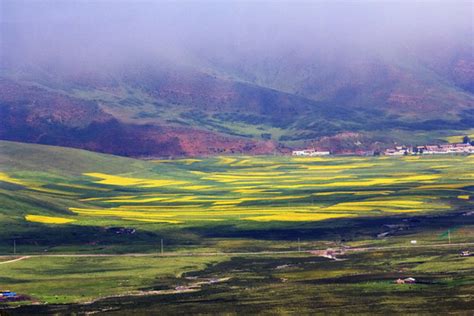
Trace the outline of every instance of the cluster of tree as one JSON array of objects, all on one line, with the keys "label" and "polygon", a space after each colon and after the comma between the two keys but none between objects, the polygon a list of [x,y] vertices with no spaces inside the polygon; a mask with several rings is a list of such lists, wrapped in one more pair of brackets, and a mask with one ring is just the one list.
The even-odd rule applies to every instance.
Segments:
[{"label": "cluster of tree", "polygon": [[469,136],[467,135],[466,134],[463,138],[463,143],[466,144],[470,144],[474,146],[474,140],[471,140]]}]

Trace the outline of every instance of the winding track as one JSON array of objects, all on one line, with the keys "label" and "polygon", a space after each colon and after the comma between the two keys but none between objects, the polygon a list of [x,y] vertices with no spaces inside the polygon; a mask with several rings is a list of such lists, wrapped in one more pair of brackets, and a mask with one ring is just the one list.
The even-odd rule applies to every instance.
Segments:
[{"label": "winding track", "polygon": [[[43,254],[32,254],[26,255],[10,260],[0,262],[0,264],[7,264],[31,258],[52,257],[74,257],[78,258],[89,257],[183,257],[198,256],[202,257],[211,256],[259,256],[285,254],[308,254],[315,255],[319,251],[325,251],[320,249],[316,249],[312,250],[305,250],[271,251],[249,252],[169,252],[161,254],[157,253],[135,253],[113,254]],[[470,242],[468,243],[452,243],[424,245],[397,246],[375,247],[368,247],[344,248],[344,252],[359,252],[387,250],[401,250],[415,248],[428,248],[451,247],[459,247],[474,246],[474,242]],[[0,255],[0,260],[15,257],[11,255]]]},{"label": "winding track", "polygon": [[[15,262],[26,259],[30,258],[30,256],[22,256],[11,260],[3,261],[0,262],[0,264],[6,264]],[[4,258],[6,256],[0,256],[0,258]],[[13,256],[7,256],[9,258]]]}]

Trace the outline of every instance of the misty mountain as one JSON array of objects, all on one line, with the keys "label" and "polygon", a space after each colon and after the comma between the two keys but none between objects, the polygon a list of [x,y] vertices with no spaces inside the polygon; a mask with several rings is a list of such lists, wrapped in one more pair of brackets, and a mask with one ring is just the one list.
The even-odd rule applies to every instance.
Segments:
[{"label": "misty mountain", "polygon": [[114,5],[106,2],[59,4],[55,2],[5,1],[2,12],[2,53],[0,91],[0,138],[5,139],[77,147],[130,156],[196,155],[226,153],[267,153],[310,144],[336,151],[372,149],[402,142],[439,141],[439,137],[455,130],[466,130],[474,127],[474,64],[472,34],[472,10],[469,2],[371,5],[367,3],[329,4],[246,3],[236,2],[224,5],[211,2],[189,3],[178,7],[170,3],[126,3]]}]

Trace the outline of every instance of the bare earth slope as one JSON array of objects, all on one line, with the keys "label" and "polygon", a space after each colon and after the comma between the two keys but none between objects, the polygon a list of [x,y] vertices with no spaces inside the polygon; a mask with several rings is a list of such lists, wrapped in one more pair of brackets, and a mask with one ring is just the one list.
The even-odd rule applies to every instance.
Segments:
[{"label": "bare earth slope", "polygon": [[[250,64],[222,65],[216,62],[191,67],[169,63],[125,67],[122,71],[79,71],[68,73],[54,69],[46,74],[40,67],[4,68],[0,82],[0,139],[75,147],[128,156],[169,156],[232,153],[266,154],[291,148],[311,145],[337,152],[371,150],[397,143],[412,143],[435,142],[455,130],[462,131],[474,127],[474,98],[472,93],[473,63],[469,53],[455,55],[435,56],[420,62],[405,62],[370,59],[353,60],[326,65],[306,60],[286,60],[281,63],[271,60],[256,60],[250,73]],[[274,65],[271,69],[262,69],[262,64]]]}]

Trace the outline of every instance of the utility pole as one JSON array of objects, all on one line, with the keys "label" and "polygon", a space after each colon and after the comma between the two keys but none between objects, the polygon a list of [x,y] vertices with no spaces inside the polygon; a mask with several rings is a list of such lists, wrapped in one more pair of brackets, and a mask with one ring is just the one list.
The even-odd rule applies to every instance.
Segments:
[{"label": "utility pole", "polygon": [[161,239],[161,255],[163,255],[163,253],[164,249],[162,248],[164,248],[163,244],[164,246],[163,241],[163,239]]},{"label": "utility pole", "polygon": [[14,238],[13,243],[13,253],[16,254],[16,241]]}]

